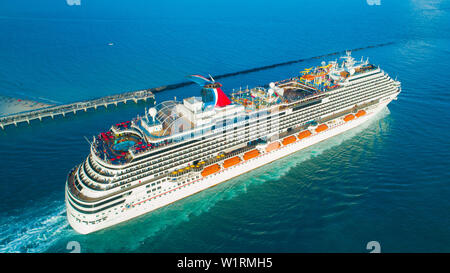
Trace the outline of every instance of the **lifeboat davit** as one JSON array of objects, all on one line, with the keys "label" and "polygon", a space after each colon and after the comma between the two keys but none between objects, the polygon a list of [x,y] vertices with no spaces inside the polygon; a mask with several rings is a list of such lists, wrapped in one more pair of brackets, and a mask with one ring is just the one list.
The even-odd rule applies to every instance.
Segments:
[{"label": "lifeboat davit", "polygon": [[308,130],[304,130],[306,131],[303,131],[298,134],[298,138],[299,140],[309,137],[311,134],[312,133]]},{"label": "lifeboat davit", "polygon": [[352,114],[348,114],[348,115],[344,117],[344,121],[347,122],[352,120],[356,117]]},{"label": "lifeboat davit", "polygon": [[244,160],[248,160],[253,158],[261,154],[259,152],[257,149],[253,149],[255,150],[252,150],[248,152],[245,153],[244,156],[243,155]]},{"label": "lifeboat davit", "polygon": [[220,170],[220,166],[218,164],[214,164],[214,165],[209,166],[204,169],[201,173],[202,176],[204,177],[215,173],[219,171]]},{"label": "lifeboat davit", "polygon": [[296,141],[297,140],[295,136],[290,136],[285,138],[284,138],[282,142],[283,145],[287,145],[292,143]]},{"label": "lifeboat davit", "polygon": [[237,164],[241,162],[242,160],[237,156],[234,157],[229,159],[228,159],[224,161],[223,166],[224,168],[228,168]]},{"label": "lifeboat davit", "polygon": [[328,129],[328,126],[326,124],[322,124],[318,126],[315,130],[318,134],[319,133]]},{"label": "lifeboat davit", "polygon": [[266,148],[266,152],[270,152],[279,148],[281,145],[277,140],[276,142],[270,143]]},{"label": "lifeboat davit", "polygon": [[359,118],[360,117],[365,115],[366,113],[366,111],[362,110],[360,110],[354,115]]}]

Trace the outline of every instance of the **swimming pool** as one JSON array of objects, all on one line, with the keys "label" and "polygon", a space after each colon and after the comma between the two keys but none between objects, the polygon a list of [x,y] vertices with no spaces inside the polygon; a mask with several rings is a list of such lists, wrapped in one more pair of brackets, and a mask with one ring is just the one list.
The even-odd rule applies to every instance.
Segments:
[{"label": "swimming pool", "polygon": [[137,142],[131,140],[127,140],[122,142],[121,142],[114,145],[113,148],[114,150],[119,151],[126,151]]}]

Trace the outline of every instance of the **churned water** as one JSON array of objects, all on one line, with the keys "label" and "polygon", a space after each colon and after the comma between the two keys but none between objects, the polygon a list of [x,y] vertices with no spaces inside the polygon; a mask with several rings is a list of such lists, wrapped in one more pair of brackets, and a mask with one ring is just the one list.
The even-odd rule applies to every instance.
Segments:
[{"label": "churned water", "polygon": [[[87,157],[89,147],[83,136],[89,137],[107,129],[111,124],[127,120],[143,112],[145,104],[130,104],[45,121],[19,125],[0,132],[0,252],[65,252],[68,241],[79,241],[83,252],[366,252],[367,241],[378,241],[383,252],[450,252],[450,159],[450,77],[450,3],[443,1],[380,1],[380,5],[370,5],[364,0],[342,1],[203,1],[129,1],[125,4],[118,1],[80,1],[81,5],[68,5],[66,1],[20,1],[0,3],[0,95],[50,102],[68,102],[184,81],[186,75],[196,73],[217,75],[286,61],[312,57],[332,52],[390,42],[387,46],[369,48],[355,52],[354,57],[369,56],[370,60],[401,81],[403,91],[399,97],[367,124],[239,177],[136,219],[90,235],[78,235],[67,224],[64,205],[64,183],[68,171]],[[296,75],[302,68],[321,63],[322,59],[309,59],[304,62],[221,79],[225,91],[242,86],[260,85]],[[200,91],[195,85],[156,94],[157,101],[195,95]]]}]

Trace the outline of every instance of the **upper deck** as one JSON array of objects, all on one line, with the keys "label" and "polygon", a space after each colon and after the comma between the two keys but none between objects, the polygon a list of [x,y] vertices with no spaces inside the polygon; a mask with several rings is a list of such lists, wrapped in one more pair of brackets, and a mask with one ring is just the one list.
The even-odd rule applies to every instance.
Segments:
[{"label": "upper deck", "polygon": [[370,64],[366,61],[355,61],[348,52],[342,63],[331,61],[327,64],[323,61],[321,66],[312,67],[302,70],[298,76],[272,83],[267,87],[257,87],[249,89],[240,89],[231,93],[229,99],[221,89],[222,85],[211,79],[196,75],[190,76],[203,87],[200,97],[193,97],[187,98],[182,101],[166,101],[159,104],[145,112],[144,116],[139,116],[132,120],[116,124],[107,132],[102,133],[95,137],[92,146],[93,154],[107,166],[116,168],[126,164],[143,155],[168,146],[191,139],[196,131],[210,130],[215,124],[234,117],[249,115],[262,109],[267,109],[271,111],[278,111],[294,103],[298,103],[325,96],[327,92],[338,89],[346,84],[349,78],[377,69],[374,65]]}]

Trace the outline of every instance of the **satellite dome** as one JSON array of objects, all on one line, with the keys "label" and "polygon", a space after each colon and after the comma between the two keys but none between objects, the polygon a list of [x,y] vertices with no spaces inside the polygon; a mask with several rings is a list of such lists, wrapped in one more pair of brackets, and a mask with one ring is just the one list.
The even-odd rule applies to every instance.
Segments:
[{"label": "satellite dome", "polygon": [[153,107],[148,110],[148,114],[154,119],[157,113],[157,112],[156,108]]}]

